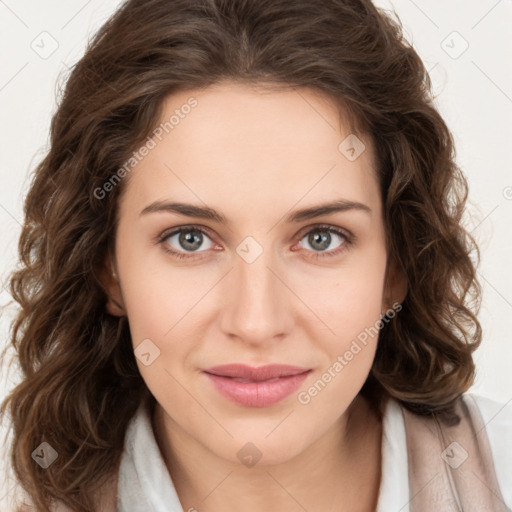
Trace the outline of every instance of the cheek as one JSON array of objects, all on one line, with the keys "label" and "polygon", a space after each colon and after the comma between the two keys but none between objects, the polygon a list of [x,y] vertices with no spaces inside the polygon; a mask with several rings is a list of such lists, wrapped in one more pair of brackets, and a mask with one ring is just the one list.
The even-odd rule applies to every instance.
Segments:
[{"label": "cheek", "polygon": [[301,392],[297,398],[298,402],[303,405],[318,417],[323,417],[325,422],[333,421],[342,411],[346,409],[358,393],[366,380],[374,360],[379,336],[382,290],[379,281],[372,281],[370,285],[364,287],[358,279],[356,284],[351,286],[345,280],[343,286],[334,286],[331,294],[318,307],[318,317],[327,320],[327,327],[321,322],[316,322],[309,332],[310,339],[314,339],[324,355],[323,363],[314,378]]},{"label": "cheek", "polygon": [[[154,397],[165,404],[172,396],[172,403],[183,406],[185,411],[189,410],[186,394],[180,384],[184,382],[183,374],[194,369],[190,361],[191,356],[203,340],[206,327],[212,320],[210,310],[205,309],[209,295],[205,296],[211,286],[208,282],[215,283],[215,276],[209,276],[196,270],[176,267],[172,268],[168,265],[144,263],[133,254],[133,257],[124,261],[124,275],[129,276],[123,284],[123,296],[127,313],[132,343],[140,373]],[[150,357],[140,355],[149,353]]]},{"label": "cheek", "polygon": [[196,305],[208,289],[207,283],[209,279],[198,271],[162,264],[162,261],[150,261],[146,256],[146,261],[142,259],[131,258],[124,261],[124,273],[127,277],[123,282],[123,297],[130,325],[134,346],[143,338],[154,338],[164,342],[172,338],[173,334],[180,332],[188,326],[195,324],[194,320],[197,316]]},{"label": "cheek", "polygon": [[[330,354],[340,351],[347,350],[351,342],[378,322],[382,308],[386,262],[386,253],[382,246],[376,244],[371,250],[362,251],[351,257],[327,274],[321,270],[314,274],[295,276],[295,289],[305,304],[309,305],[317,320],[309,323],[310,334],[312,339],[322,339],[327,346]],[[324,334],[319,338],[320,331]]]},{"label": "cheek", "polygon": [[356,284],[350,287],[346,284],[342,289],[340,288],[336,296],[337,300],[332,302],[336,306],[330,306],[326,313],[332,321],[332,329],[336,335],[330,345],[340,353],[350,349],[352,342],[357,340],[366,346],[372,346],[377,342],[378,326],[382,305],[382,283],[378,280],[363,282],[358,280]]},{"label": "cheek", "polygon": [[307,386],[298,397],[298,402],[319,415],[326,415],[332,419],[349,405],[364,384],[373,363],[378,341],[386,261],[386,255],[382,246],[375,246],[373,251],[361,253],[348,264],[337,269],[329,279],[319,281],[311,279],[307,282],[301,281],[301,292],[305,302],[311,305],[314,312],[319,320],[309,323],[308,337],[315,341],[325,355],[322,367],[318,372],[316,379]]},{"label": "cheek", "polygon": [[198,338],[195,332],[198,327],[197,311],[193,307],[204,293],[204,285],[185,278],[179,271],[169,272],[165,278],[154,272],[137,269],[131,274],[130,281],[123,290],[131,337],[138,367],[141,375],[151,393],[159,403],[166,405],[168,410],[179,410],[184,421],[194,421],[193,418],[186,419],[193,411],[196,415],[201,412],[191,408],[190,398],[185,390],[187,383],[183,375],[190,354],[194,347],[193,340]]}]

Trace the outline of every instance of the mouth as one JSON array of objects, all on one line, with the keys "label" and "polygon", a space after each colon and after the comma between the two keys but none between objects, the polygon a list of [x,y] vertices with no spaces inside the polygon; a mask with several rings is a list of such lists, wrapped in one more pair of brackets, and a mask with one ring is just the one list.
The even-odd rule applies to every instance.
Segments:
[{"label": "mouth", "polygon": [[213,367],[203,371],[218,392],[235,403],[250,407],[265,407],[279,402],[288,396],[299,387],[312,370],[303,367],[284,365],[270,365],[259,367],[254,367],[238,364],[232,364]]}]

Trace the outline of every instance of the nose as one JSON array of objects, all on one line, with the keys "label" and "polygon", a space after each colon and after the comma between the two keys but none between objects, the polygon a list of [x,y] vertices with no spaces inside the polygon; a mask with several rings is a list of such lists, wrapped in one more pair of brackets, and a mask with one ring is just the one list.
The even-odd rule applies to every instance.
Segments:
[{"label": "nose", "polygon": [[291,332],[293,321],[293,302],[294,296],[286,284],[286,279],[269,250],[265,250],[253,261],[237,255],[234,260],[234,268],[224,280],[223,296],[224,297],[220,323],[222,331],[228,336],[254,346],[260,346],[275,343]]}]

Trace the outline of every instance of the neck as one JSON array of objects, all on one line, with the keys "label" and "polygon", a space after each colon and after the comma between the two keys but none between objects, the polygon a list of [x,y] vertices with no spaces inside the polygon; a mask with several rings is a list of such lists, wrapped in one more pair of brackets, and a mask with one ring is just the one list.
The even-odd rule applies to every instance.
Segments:
[{"label": "neck", "polygon": [[247,467],[241,464],[234,464],[213,453],[173,422],[157,403],[153,417],[153,427],[157,441],[183,507],[184,511],[218,512],[238,507],[247,512],[308,510],[366,512],[374,511],[377,503],[380,478],[382,423],[379,415],[362,396],[358,396],[340,419],[314,443],[306,448],[295,457],[278,464]]}]

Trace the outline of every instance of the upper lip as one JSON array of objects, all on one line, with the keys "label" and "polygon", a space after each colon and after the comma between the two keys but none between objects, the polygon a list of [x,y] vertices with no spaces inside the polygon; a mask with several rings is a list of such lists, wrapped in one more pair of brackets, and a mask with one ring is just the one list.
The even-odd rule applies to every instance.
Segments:
[{"label": "upper lip", "polygon": [[227,364],[209,368],[203,371],[207,373],[219,376],[245,379],[257,381],[261,381],[276,378],[301,374],[310,370],[309,368],[278,364],[267,365],[258,367],[254,367],[242,364]]}]

